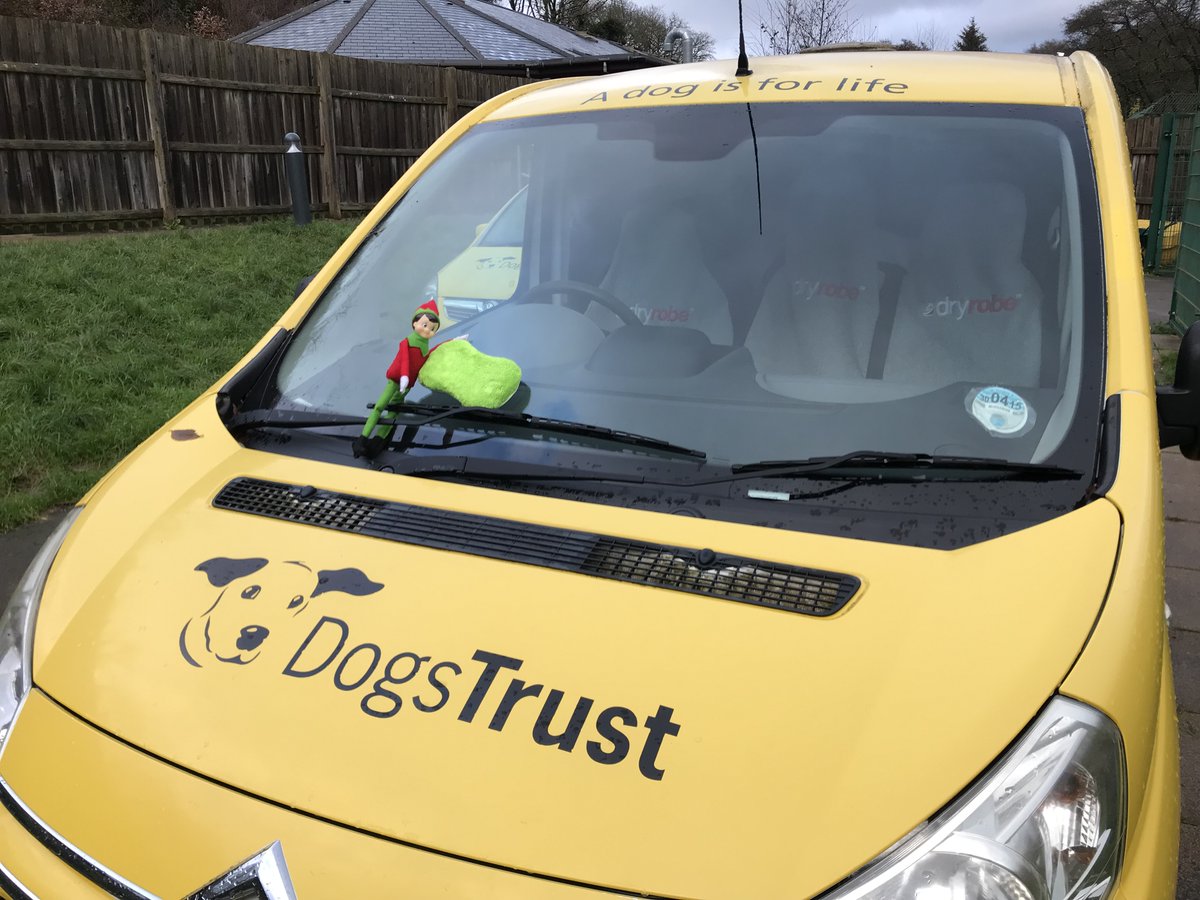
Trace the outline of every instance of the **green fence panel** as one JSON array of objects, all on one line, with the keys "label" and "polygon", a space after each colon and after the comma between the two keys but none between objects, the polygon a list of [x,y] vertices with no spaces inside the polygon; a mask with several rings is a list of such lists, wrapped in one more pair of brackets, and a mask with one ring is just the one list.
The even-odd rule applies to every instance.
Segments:
[{"label": "green fence panel", "polygon": [[1200,319],[1200,116],[1196,116],[1190,152],[1190,162],[1186,193],[1182,209],[1182,223],[1173,292],[1170,322],[1181,334],[1193,323]]}]

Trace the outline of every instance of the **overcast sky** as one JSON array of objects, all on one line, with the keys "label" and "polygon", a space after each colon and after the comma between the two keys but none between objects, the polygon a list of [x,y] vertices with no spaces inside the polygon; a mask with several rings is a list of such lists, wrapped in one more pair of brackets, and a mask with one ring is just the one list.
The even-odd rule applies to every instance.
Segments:
[{"label": "overcast sky", "polygon": [[[853,17],[860,19],[861,39],[874,40],[929,39],[931,30],[942,49],[951,49],[959,33],[973,15],[987,39],[989,49],[1020,52],[1041,40],[1062,36],[1062,19],[1084,5],[1084,0],[898,0],[849,0]],[[720,58],[737,56],[737,0],[650,0],[650,4],[677,13],[696,29],[708,32],[716,39],[716,56]],[[743,0],[746,18],[747,46],[754,53],[753,31],[757,29],[759,0]]]}]

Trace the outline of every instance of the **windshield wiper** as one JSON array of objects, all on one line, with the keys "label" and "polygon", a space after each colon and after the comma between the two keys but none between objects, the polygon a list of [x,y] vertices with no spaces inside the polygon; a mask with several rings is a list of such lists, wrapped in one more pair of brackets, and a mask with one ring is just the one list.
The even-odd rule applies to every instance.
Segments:
[{"label": "windshield wiper", "polygon": [[[458,419],[479,423],[509,425],[537,432],[585,437],[703,460],[707,458],[704,452],[684,447],[656,438],[594,425],[481,407],[449,407],[402,405],[388,408],[396,417],[398,425],[417,427]],[[361,426],[368,422],[366,418],[288,410],[264,410],[235,415],[225,423],[233,433],[262,428],[301,429],[355,425]]]},{"label": "windshield wiper", "polygon": [[700,459],[707,459],[704,452],[648,436],[590,424],[480,407],[444,407],[430,416],[419,415],[438,407],[402,407],[393,411],[403,414],[420,416],[414,421],[409,421],[404,424],[422,426],[448,419],[465,419],[473,422],[506,424],[542,432],[588,437]]},{"label": "windshield wiper", "polygon": [[994,475],[1007,480],[1043,480],[1078,479],[1084,474],[1072,469],[1047,464],[1018,462],[997,458],[877,451],[853,451],[839,456],[813,457],[795,460],[768,460],[732,466],[730,480],[755,477],[804,478],[840,469],[883,471],[917,470],[923,478],[928,470],[947,470]]},{"label": "windshield wiper", "polygon": [[362,417],[356,417],[325,413],[288,410],[256,410],[230,416],[225,423],[228,430],[233,434],[263,428],[300,429],[356,425],[363,426],[367,420]]}]

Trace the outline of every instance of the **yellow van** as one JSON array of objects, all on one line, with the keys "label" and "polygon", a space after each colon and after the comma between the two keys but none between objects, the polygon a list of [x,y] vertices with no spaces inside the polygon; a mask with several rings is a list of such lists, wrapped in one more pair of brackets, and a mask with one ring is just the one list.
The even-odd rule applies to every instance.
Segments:
[{"label": "yellow van", "polygon": [[[10,897],[199,897],[808,898],[827,900],[1155,900],[1174,896],[1180,812],[1175,707],[1165,628],[1158,420],[1124,130],[1109,79],[1092,56],[846,52],[751,60],[749,75],[724,61],[525,86],[474,110],[413,166],[237,369],[140,446],[79,503],[33,563],[1,625],[0,884]],[[464,334],[480,353],[517,362],[522,383],[499,410],[459,404],[413,377],[384,447],[357,457],[352,449],[401,341],[438,324],[418,309],[426,287],[521,190],[520,264],[513,297],[433,334],[429,347]],[[1161,439],[1200,457],[1200,331],[1181,351],[1180,383],[1160,397]]]},{"label": "yellow van", "polygon": [[520,280],[524,230],[525,192],[523,187],[500,210],[491,221],[479,227],[479,234],[471,244],[439,271],[437,279],[428,289],[427,296],[438,301],[443,326],[463,321],[512,298]]}]

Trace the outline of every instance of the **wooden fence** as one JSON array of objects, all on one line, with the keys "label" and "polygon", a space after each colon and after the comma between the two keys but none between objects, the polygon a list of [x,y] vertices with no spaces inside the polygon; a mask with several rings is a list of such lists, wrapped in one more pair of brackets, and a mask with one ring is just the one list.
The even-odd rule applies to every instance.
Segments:
[{"label": "wooden fence", "polygon": [[181,35],[0,16],[0,233],[73,229],[277,214],[291,209],[282,162],[283,134],[295,130],[304,142],[313,210],[333,217],[370,208],[426,148],[465,111],[526,79],[454,69],[389,63],[199,39]]},{"label": "wooden fence", "polygon": [[[1147,116],[1126,121],[1126,129],[1132,164],[1135,199],[1139,219],[1149,219],[1153,198],[1154,178],[1162,127],[1162,116]],[[1177,115],[1175,119],[1175,129],[1177,134],[1172,183],[1169,187],[1164,212],[1165,216],[1181,210],[1187,187],[1192,131],[1192,117]]]}]

